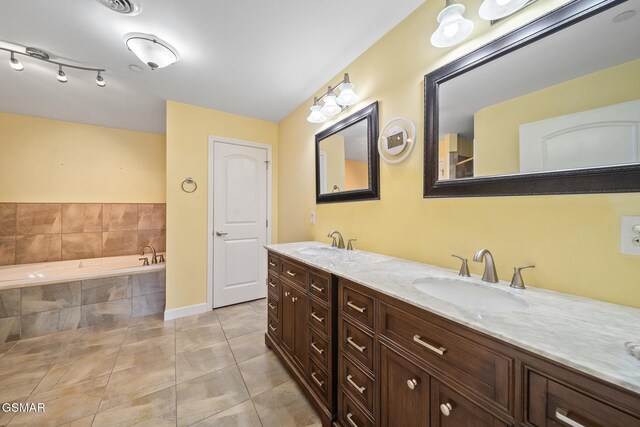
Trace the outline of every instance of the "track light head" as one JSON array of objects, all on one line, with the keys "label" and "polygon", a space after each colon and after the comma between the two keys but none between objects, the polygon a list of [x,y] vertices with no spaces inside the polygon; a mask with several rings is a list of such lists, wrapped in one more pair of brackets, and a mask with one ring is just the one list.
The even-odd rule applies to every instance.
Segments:
[{"label": "track light head", "polygon": [[15,58],[14,53],[15,52],[11,52],[10,65],[13,69],[17,71],[21,71],[24,70],[24,66],[23,65],[19,60]]},{"label": "track light head", "polygon": [[100,71],[98,71],[96,79],[96,84],[100,87],[104,87],[106,86],[106,82],[102,76],[101,77]]},{"label": "track light head", "polygon": [[62,66],[59,66],[59,70],[57,76],[57,80],[62,83],[67,83],[68,79],[65,73],[62,69]]}]

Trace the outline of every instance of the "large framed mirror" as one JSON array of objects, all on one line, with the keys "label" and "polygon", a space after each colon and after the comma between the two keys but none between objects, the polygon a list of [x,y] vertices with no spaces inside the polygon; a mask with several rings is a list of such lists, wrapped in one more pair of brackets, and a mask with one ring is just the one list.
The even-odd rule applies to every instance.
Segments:
[{"label": "large framed mirror", "polygon": [[316,153],[316,203],[324,203],[379,199],[379,157],[377,149],[378,127],[378,103],[375,102],[315,135]]},{"label": "large framed mirror", "polygon": [[640,0],[576,0],[425,76],[425,152],[424,197],[456,197],[621,192],[640,192]]}]

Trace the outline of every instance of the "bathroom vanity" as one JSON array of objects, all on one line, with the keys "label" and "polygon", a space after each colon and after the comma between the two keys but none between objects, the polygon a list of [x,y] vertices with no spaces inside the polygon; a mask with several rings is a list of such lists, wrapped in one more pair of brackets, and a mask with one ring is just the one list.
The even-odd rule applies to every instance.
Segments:
[{"label": "bathroom vanity", "polygon": [[[504,283],[482,284],[477,278],[461,279],[452,271],[363,251],[344,251],[316,242],[269,245],[268,303],[269,311],[266,341],[297,381],[327,427],[333,423],[344,427],[385,426],[640,426],[640,361],[625,351],[624,342],[640,338],[640,310],[534,288],[514,290]],[[422,282],[481,291],[474,301],[457,300],[430,288],[425,291]],[[491,300],[506,301],[492,306]]]}]

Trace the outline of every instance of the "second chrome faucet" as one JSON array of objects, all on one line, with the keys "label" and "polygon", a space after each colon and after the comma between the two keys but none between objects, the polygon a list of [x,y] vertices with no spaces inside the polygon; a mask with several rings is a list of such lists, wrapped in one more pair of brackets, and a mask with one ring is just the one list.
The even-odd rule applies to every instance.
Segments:
[{"label": "second chrome faucet", "polygon": [[[332,247],[336,247],[340,249],[345,249],[345,245],[343,237],[341,233],[337,230],[332,230],[334,231],[329,232],[327,236],[332,238]],[[348,250],[353,250],[353,246],[352,242],[357,241],[357,239],[349,239],[346,248]]]}]

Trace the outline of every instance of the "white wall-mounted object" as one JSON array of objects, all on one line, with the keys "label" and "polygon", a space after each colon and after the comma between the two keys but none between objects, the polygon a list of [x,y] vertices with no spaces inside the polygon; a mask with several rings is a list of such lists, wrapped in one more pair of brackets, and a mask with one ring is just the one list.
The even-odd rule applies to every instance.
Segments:
[{"label": "white wall-mounted object", "polygon": [[474,26],[473,22],[463,16],[465,10],[465,6],[461,4],[457,4],[454,0],[447,0],[445,8],[438,14],[437,19],[439,25],[432,35],[430,39],[431,44],[436,47],[441,48],[452,46],[461,42],[467,38],[473,30]]},{"label": "white wall-mounted object", "polygon": [[640,216],[621,216],[621,251],[623,254],[636,255],[640,255]]},{"label": "white wall-mounted object", "polygon": [[387,121],[380,134],[378,141],[378,151],[382,160],[390,164],[398,164],[406,160],[413,150],[415,143],[415,137],[416,131],[414,123],[408,118],[401,116],[396,116]]}]

